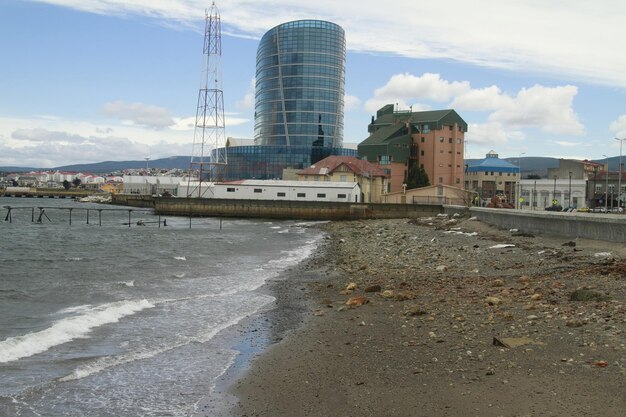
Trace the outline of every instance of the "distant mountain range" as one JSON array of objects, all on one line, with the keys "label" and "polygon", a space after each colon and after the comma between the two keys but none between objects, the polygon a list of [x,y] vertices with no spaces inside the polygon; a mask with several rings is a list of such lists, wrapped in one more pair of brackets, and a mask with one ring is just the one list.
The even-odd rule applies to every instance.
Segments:
[{"label": "distant mountain range", "polygon": [[174,156],[171,157],[146,161],[145,160],[137,161],[108,161],[86,164],[78,164],[61,166],[50,168],[18,167],[0,167],[0,172],[21,172],[57,170],[61,171],[104,174],[107,173],[129,169],[155,168],[160,169],[181,169],[185,170],[189,169],[191,156]]},{"label": "distant mountain range", "polygon": [[[131,169],[153,168],[164,169],[178,169],[187,170],[189,167],[191,156],[174,156],[171,157],[146,161],[145,160],[129,161],[109,161],[87,164],[78,164],[62,166],[51,168],[19,167],[0,167],[0,172],[22,172],[50,170],[56,170],[73,172],[92,173],[102,174]],[[555,168],[559,166],[559,159],[547,157],[529,157],[515,158],[504,158],[504,159],[517,166],[521,160],[521,169],[524,176],[531,174],[536,174],[544,178],[547,174],[547,168]],[[619,156],[608,158],[609,166],[609,170],[614,171],[619,170]],[[472,165],[482,159],[468,159],[465,163]],[[604,163],[604,159],[593,161],[595,162]],[[623,156],[623,162],[626,162],[626,157]]]}]

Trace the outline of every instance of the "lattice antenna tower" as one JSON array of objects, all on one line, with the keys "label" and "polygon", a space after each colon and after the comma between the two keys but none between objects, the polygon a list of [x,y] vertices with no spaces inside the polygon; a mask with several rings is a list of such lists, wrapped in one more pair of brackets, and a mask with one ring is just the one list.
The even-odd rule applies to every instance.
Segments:
[{"label": "lattice antenna tower", "polygon": [[204,195],[202,185],[214,181],[221,181],[227,162],[225,143],[225,128],[223,94],[221,78],[221,28],[219,12],[213,0],[210,10],[205,10],[205,32],[203,50],[206,59],[202,74],[201,86],[198,95],[193,146],[189,172],[190,184],[192,178],[198,181],[196,187],[188,186],[188,197]]}]

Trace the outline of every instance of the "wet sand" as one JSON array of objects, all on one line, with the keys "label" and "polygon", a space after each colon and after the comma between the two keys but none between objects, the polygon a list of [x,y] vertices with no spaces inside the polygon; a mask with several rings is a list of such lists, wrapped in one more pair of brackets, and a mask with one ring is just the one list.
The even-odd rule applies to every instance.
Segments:
[{"label": "wet sand", "polygon": [[273,283],[268,289],[277,295],[277,307],[249,322],[248,335],[261,323],[267,323],[270,337],[262,338],[267,349],[258,349],[249,367],[241,365],[222,381],[222,390],[230,395],[230,416],[622,416],[626,406],[626,247],[604,242],[531,236],[516,231],[498,230],[474,220],[440,217],[431,219],[335,222],[322,226],[330,236],[321,252],[292,272],[291,278]]}]

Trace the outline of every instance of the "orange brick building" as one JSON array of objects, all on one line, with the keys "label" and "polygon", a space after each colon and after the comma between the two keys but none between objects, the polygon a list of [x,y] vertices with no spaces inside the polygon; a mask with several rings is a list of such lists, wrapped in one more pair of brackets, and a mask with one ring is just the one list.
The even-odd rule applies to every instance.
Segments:
[{"label": "orange brick building", "polygon": [[368,127],[369,137],[358,145],[358,153],[360,157],[377,164],[390,176],[388,192],[402,191],[410,169],[414,165],[424,169],[431,185],[446,185],[460,188],[464,187],[464,135],[467,130],[467,124],[453,109],[415,112],[409,111],[394,111],[393,104],[388,104],[379,110]]}]

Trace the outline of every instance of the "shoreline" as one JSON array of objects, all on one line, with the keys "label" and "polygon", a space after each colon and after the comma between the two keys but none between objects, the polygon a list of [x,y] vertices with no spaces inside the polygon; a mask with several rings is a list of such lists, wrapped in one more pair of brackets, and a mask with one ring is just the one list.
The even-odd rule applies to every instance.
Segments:
[{"label": "shoreline", "polygon": [[310,318],[310,311],[315,299],[310,293],[309,284],[325,274],[324,267],[319,265],[320,260],[324,258],[328,242],[322,237],[321,243],[308,258],[282,272],[278,276],[267,281],[255,291],[275,297],[275,301],[242,320],[234,326],[223,330],[222,336],[227,341],[226,345],[237,352],[236,358],[215,382],[215,387],[211,393],[198,401],[193,415],[197,417],[232,417],[231,410],[238,402],[238,398],[230,392],[230,388],[249,371],[255,360],[294,331],[305,326]]},{"label": "shoreline", "polygon": [[[384,415],[388,416],[443,415],[561,415],[618,416],[626,406],[622,390],[626,363],[624,304],[626,298],[624,284],[626,249],[603,242],[520,235],[466,219],[436,218],[432,219],[335,222],[320,227],[330,235],[317,252],[286,275],[278,284],[291,290],[306,284],[301,296],[301,320],[275,341],[247,358],[250,362],[222,380],[221,390],[230,396],[230,416],[277,416]],[[574,302],[569,300],[573,292],[586,288],[608,299]],[[277,308],[263,313],[254,320],[276,321],[284,311],[277,296]],[[514,347],[493,346],[493,340],[525,339],[528,343]],[[364,297],[369,302],[357,307],[345,306],[350,297]],[[356,288],[347,290],[352,281]]]}]

